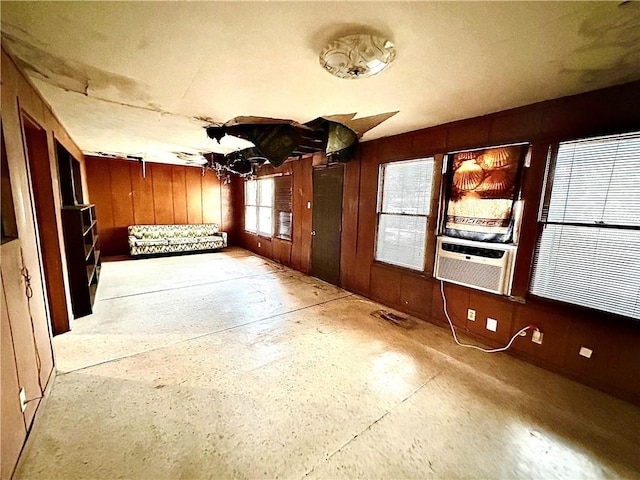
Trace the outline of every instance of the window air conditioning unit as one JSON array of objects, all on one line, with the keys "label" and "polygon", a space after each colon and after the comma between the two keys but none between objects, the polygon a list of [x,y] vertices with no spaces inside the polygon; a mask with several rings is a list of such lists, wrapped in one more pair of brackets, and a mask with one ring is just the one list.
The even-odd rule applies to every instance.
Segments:
[{"label": "window air conditioning unit", "polygon": [[440,236],[437,240],[437,249],[434,275],[437,279],[501,295],[510,295],[517,247],[513,245],[487,243]]}]

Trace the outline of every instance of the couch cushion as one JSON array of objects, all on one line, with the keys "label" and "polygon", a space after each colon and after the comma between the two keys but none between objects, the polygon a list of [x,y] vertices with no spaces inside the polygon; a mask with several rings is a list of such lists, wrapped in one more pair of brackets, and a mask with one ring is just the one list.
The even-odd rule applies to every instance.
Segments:
[{"label": "couch cushion", "polygon": [[219,235],[213,235],[211,236],[205,236],[197,237],[198,242],[202,243],[205,242],[212,242],[219,241],[223,240],[223,237]]},{"label": "couch cushion", "polygon": [[205,224],[186,224],[180,225],[176,224],[156,225],[132,225],[128,227],[128,234],[140,238],[152,238],[189,237],[201,237],[215,235],[218,231],[218,224],[211,223]]},{"label": "couch cushion", "polygon": [[166,237],[165,233],[163,230],[164,225],[133,225],[128,227],[128,231],[129,235],[141,239],[157,239]]},{"label": "couch cushion", "polygon": [[198,238],[194,237],[174,237],[172,238],[168,238],[168,241],[169,245],[176,245],[187,244],[198,243]]}]

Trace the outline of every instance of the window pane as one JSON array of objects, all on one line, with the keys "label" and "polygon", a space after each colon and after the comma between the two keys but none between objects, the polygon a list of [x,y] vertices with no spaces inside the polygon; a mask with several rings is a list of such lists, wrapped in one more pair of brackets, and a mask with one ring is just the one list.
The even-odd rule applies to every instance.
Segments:
[{"label": "window pane", "polygon": [[276,212],[277,218],[276,225],[277,229],[276,236],[281,239],[290,240],[292,239],[292,212]]},{"label": "window pane", "polygon": [[640,134],[630,136],[563,143],[559,146],[546,221],[554,222],[589,223],[593,224],[601,222],[612,225],[640,226]]},{"label": "window pane", "polygon": [[259,197],[259,206],[269,206],[269,207],[273,206],[273,178],[258,180],[260,184],[258,191]]},{"label": "window pane", "polygon": [[640,319],[640,230],[636,230],[560,225],[546,225],[537,248],[531,292],[535,295]]},{"label": "window pane", "polygon": [[427,219],[423,216],[412,216],[385,214],[379,214],[379,220],[376,253],[376,260],[420,270],[424,269],[424,259]]},{"label": "window pane", "polygon": [[245,206],[245,231],[256,232],[257,230],[257,211],[255,206]]},{"label": "window pane", "polygon": [[272,207],[258,207],[258,233],[265,236],[272,236]]},{"label": "window pane", "polygon": [[380,205],[380,211],[384,213],[396,213],[428,215],[430,208],[431,190],[434,159],[422,159],[420,160],[388,163],[381,166],[381,176],[383,185],[382,198]]},{"label": "window pane", "polygon": [[257,205],[257,181],[245,181],[245,205]]}]

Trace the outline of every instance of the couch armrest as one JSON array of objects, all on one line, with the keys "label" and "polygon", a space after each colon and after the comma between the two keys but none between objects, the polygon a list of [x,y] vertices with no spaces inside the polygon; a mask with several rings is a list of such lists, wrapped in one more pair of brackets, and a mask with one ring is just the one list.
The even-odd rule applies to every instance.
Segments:
[{"label": "couch armrest", "polygon": [[128,238],[128,243],[130,247],[132,247],[136,245],[137,236],[129,235]]},{"label": "couch armrest", "polygon": [[226,247],[228,246],[227,236],[227,232],[218,232],[217,235],[221,236],[223,239],[223,246]]}]

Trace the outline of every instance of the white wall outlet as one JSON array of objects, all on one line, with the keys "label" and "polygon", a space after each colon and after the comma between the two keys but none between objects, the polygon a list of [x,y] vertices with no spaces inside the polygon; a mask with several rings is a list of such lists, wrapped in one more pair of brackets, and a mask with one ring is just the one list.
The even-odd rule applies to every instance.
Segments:
[{"label": "white wall outlet", "polygon": [[26,401],[26,393],[24,388],[21,388],[19,392],[19,396],[22,413],[23,412],[25,411],[27,406]]},{"label": "white wall outlet", "polygon": [[488,317],[486,321],[486,326],[487,330],[489,330],[495,332],[497,331],[497,323],[498,323],[496,319],[490,318]]},{"label": "white wall outlet", "polygon": [[257,246],[259,247],[257,248],[261,248],[261,242],[258,242]]},{"label": "white wall outlet", "polygon": [[532,333],[532,342],[538,344],[542,344],[543,342],[543,334],[539,329],[535,329]]},{"label": "white wall outlet", "polygon": [[467,319],[471,321],[475,321],[476,319],[476,311],[473,309],[468,309],[467,314]]},{"label": "white wall outlet", "polygon": [[579,355],[580,355],[586,358],[591,358],[593,351],[589,348],[582,346],[579,351]]},{"label": "white wall outlet", "polygon": [[307,209],[311,209],[311,202],[309,202],[311,201],[307,202]]}]

